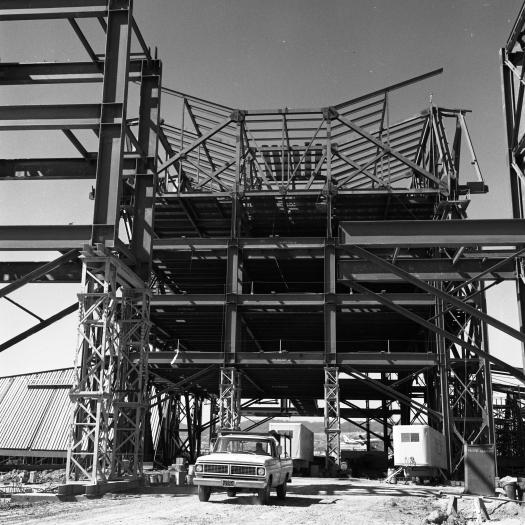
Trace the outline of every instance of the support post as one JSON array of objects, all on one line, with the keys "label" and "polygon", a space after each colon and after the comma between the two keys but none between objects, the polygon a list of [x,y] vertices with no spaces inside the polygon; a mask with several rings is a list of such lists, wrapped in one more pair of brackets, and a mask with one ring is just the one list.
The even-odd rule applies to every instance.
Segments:
[{"label": "support post", "polygon": [[[444,336],[440,334],[435,334],[436,340],[437,351],[439,358],[439,364],[438,369],[440,384],[440,391],[441,411],[443,416],[442,425],[442,432],[445,437],[445,442],[447,461],[447,467],[450,473],[452,469],[452,453],[450,408],[449,389],[448,372],[450,364],[448,350]],[[442,300],[436,298],[436,323],[439,328],[445,330],[444,312],[444,305]]]},{"label": "support post", "polygon": [[324,425],[326,437],[326,468],[328,468],[330,463],[329,457],[333,458],[337,467],[340,465],[340,412],[339,395],[338,368],[326,366],[324,369],[325,376],[324,391],[325,404],[324,411]]},{"label": "support post", "polygon": [[125,288],[122,293],[120,329],[119,354],[117,358],[116,379],[114,390],[115,399],[113,404],[114,434],[114,443],[112,454],[111,477],[118,478],[125,474],[135,478],[139,477],[142,473],[145,413],[148,388],[147,379],[148,379],[149,331],[150,327],[149,316],[150,291],[146,289],[138,290],[131,288]]},{"label": "support post", "polygon": [[145,402],[149,329],[149,292],[141,288],[132,288],[132,284],[137,285],[143,283],[128,269],[122,267],[120,261],[111,255],[98,255],[86,251],[83,262],[82,292],[79,296],[79,339],[76,358],[74,383],[70,396],[74,403],[66,469],[66,482],[84,481],[94,484],[117,478],[126,473],[135,478],[141,475],[142,468]]},{"label": "support post", "polygon": [[240,410],[241,398],[240,375],[239,371],[233,367],[223,367],[220,372],[220,377],[219,416],[219,422],[220,430],[240,430]]}]

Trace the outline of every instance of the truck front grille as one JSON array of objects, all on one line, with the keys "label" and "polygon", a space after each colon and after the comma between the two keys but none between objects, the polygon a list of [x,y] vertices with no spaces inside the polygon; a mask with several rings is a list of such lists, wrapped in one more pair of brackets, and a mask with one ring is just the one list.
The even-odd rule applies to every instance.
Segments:
[{"label": "truck front grille", "polygon": [[204,472],[207,473],[224,474],[228,474],[228,467],[227,465],[215,464],[205,464],[204,467]]},{"label": "truck front grille", "polygon": [[231,467],[231,474],[234,475],[256,475],[256,467],[251,466],[233,465]]}]

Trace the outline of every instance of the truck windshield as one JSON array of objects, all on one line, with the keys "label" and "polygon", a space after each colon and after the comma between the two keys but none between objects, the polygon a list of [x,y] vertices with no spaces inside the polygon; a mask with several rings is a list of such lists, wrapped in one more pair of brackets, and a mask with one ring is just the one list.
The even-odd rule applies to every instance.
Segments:
[{"label": "truck windshield", "polygon": [[269,440],[257,439],[248,439],[240,437],[230,436],[223,436],[218,438],[213,452],[232,453],[259,454],[262,455],[271,455],[271,443]]}]

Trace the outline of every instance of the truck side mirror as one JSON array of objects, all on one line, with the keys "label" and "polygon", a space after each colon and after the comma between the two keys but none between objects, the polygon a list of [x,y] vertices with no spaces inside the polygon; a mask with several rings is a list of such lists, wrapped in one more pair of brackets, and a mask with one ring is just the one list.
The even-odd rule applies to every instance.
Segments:
[{"label": "truck side mirror", "polygon": [[277,455],[280,456],[282,455],[282,447],[283,446],[279,445],[277,447]]}]

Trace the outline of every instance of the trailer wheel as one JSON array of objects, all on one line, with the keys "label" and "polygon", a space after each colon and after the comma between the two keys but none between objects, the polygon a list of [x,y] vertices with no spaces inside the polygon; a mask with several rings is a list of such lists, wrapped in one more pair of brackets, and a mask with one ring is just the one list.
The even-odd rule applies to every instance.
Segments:
[{"label": "trailer wheel", "polygon": [[227,491],[226,491],[228,496],[231,497],[235,497],[237,493],[238,492],[234,489],[227,489]]},{"label": "trailer wheel", "polygon": [[210,487],[199,485],[198,488],[198,493],[199,501],[203,502],[207,502],[209,500],[211,493],[211,487]]}]

